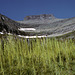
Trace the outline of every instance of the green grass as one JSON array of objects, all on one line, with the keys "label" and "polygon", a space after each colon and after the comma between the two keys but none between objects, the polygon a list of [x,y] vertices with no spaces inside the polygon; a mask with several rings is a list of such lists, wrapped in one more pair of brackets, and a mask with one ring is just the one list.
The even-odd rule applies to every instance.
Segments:
[{"label": "green grass", "polygon": [[54,39],[47,38],[49,39],[42,38],[44,39],[39,39],[37,38],[35,42],[35,39],[30,39],[30,41],[28,44],[27,39],[18,39],[20,38],[15,39],[14,37],[8,37],[8,41],[5,39],[0,39],[0,75],[75,75],[75,45],[74,40],[72,41],[71,39],[63,41],[59,41],[53,38]]}]

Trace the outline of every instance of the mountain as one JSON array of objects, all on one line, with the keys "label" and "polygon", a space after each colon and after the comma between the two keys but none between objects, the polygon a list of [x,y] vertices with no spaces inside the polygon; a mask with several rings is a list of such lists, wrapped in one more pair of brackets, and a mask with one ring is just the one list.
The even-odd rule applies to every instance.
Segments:
[{"label": "mountain", "polygon": [[23,19],[26,21],[27,20],[46,20],[47,19],[48,20],[56,18],[51,14],[42,14],[40,15],[35,15],[27,16]]},{"label": "mountain", "polygon": [[[0,15],[0,32],[4,30],[5,28],[6,32],[8,32],[13,33],[18,35],[22,35],[26,36],[27,35],[32,36],[39,35],[37,36],[46,35],[46,37],[52,37],[66,35],[73,32],[73,34],[75,33],[75,17],[65,19],[61,19],[57,18],[52,14],[46,14],[38,15],[34,15],[26,16],[23,21],[16,21],[12,20],[9,18],[1,14]],[[70,36],[73,37],[75,36],[73,35],[72,35]],[[71,37],[69,36],[67,36],[69,37]]]},{"label": "mountain", "polygon": [[18,30],[22,25],[24,26],[24,25],[19,23],[5,16],[1,14],[0,15],[0,32],[6,33],[10,33],[18,35],[28,35],[26,33]]},{"label": "mountain", "polygon": [[60,19],[53,16],[52,14],[50,15],[42,14],[44,15],[34,15],[25,17],[23,21],[18,21],[19,23],[24,24],[26,25],[23,27],[29,27],[27,28],[31,27],[29,28],[34,28],[37,30],[30,32],[32,31],[27,31],[34,34],[31,35],[35,35],[36,32],[36,35],[47,35],[47,37],[56,36],[60,36],[71,32],[75,31],[75,17],[66,19]]}]

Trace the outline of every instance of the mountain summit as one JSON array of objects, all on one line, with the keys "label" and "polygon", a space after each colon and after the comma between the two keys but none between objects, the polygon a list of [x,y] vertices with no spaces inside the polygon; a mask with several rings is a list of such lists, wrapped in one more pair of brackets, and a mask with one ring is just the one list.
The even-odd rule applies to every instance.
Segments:
[{"label": "mountain summit", "polygon": [[42,20],[49,19],[47,20],[54,19],[56,18],[52,15],[54,14],[42,14],[40,15],[35,15],[27,16],[23,19],[26,20]]}]

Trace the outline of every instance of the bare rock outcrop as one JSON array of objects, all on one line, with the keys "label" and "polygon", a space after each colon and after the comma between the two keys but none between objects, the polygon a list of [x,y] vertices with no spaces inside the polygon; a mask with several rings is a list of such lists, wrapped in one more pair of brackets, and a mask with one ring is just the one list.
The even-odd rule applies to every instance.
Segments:
[{"label": "bare rock outcrop", "polygon": [[25,35],[25,32],[22,32],[17,29],[19,28],[24,24],[21,24],[5,16],[1,14],[0,15],[0,32],[9,33],[9,32],[13,34],[15,34],[22,35],[20,34]]},{"label": "bare rock outcrop", "polygon": [[55,18],[52,14],[44,14],[40,15],[35,15],[27,16],[23,19],[26,20],[43,20],[48,19],[48,20],[52,19],[56,19]]}]

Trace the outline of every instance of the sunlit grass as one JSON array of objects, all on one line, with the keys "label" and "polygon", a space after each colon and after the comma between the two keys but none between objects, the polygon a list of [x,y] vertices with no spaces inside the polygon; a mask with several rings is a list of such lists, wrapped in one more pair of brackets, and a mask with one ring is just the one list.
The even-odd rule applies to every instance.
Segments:
[{"label": "sunlit grass", "polygon": [[42,38],[44,39],[30,39],[28,43],[27,40],[28,39],[24,39],[16,38],[18,39],[12,38],[9,37],[7,40],[3,39],[0,40],[0,75],[74,75],[75,73],[75,44],[73,40],[72,42],[72,39],[67,40],[63,41],[59,41],[53,38],[54,39],[47,38],[49,39]]}]

